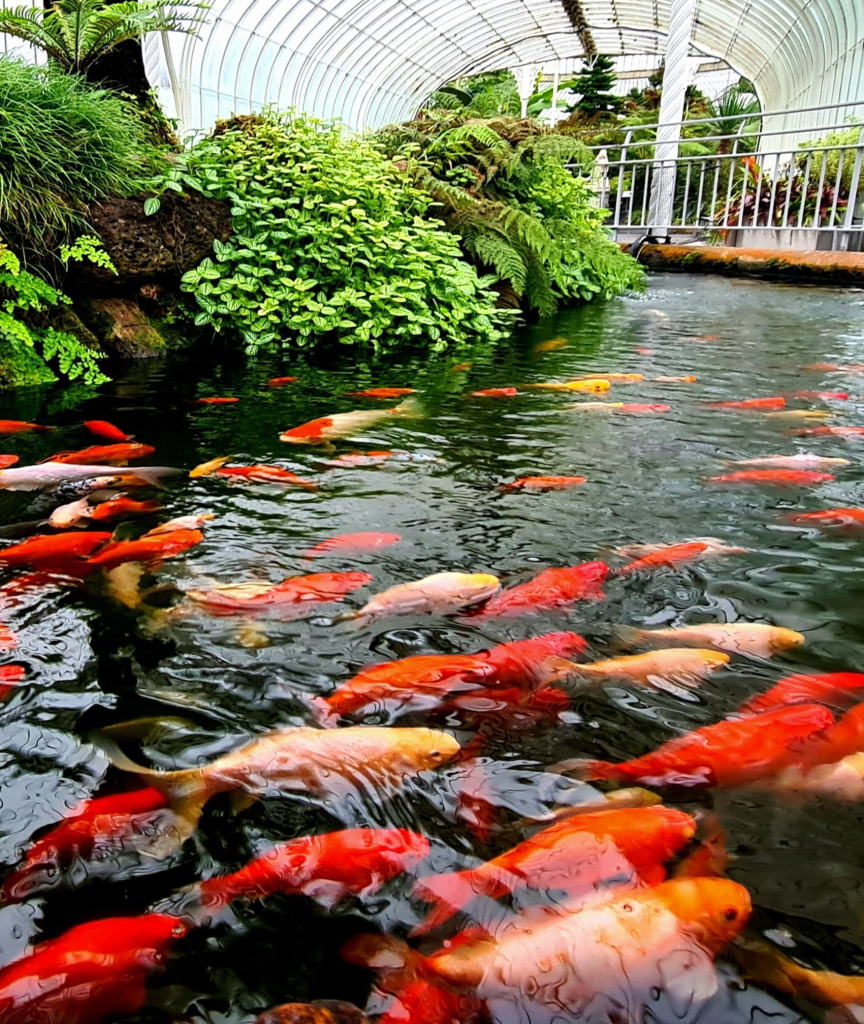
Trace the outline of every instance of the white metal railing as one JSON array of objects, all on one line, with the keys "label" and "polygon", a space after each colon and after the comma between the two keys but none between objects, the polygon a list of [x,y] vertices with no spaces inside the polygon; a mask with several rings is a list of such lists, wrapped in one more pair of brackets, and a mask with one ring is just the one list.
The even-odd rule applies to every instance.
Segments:
[{"label": "white metal railing", "polygon": [[[862,102],[743,117],[739,115],[679,123],[675,160],[658,160],[655,156],[656,124],[613,129],[604,144],[591,146],[596,162],[594,181],[598,205],[611,211],[607,223],[618,240],[648,236],[671,240],[693,240],[721,244],[864,251],[864,118],[849,118],[849,107],[861,110]],[[777,118],[786,125],[799,117],[809,125],[805,128],[765,128]],[[672,209],[668,224],[652,224],[652,211],[659,208]],[[841,143],[825,143],[825,136],[839,131],[850,132],[850,139]],[[697,132],[711,125],[715,133],[699,136]],[[660,192],[665,192],[667,204],[656,202]]]}]

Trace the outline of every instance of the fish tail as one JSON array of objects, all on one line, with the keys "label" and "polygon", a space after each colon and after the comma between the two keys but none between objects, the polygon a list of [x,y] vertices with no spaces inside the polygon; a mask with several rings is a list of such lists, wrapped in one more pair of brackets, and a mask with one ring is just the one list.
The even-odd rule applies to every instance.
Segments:
[{"label": "fish tail", "polygon": [[624,647],[633,647],[645,642],[645,631],[639,629],[634,627],[622,625],[614,625],[611,630],[616,645]]},{"label": "fish tail", "polygon": [[417,398],[410,396],[404,400],[390,411],[395,415],[404,416],[410,418],[421,418],[424,414],[424,410],[422,404]]},{"label": "fish tail", "polygon": [[166,476],[179,474],[179,470],[172,467],[135,467],[134,471],[126,474],[143,480],[147,483],[160,489],[164,488],[161,478]]},{"label": "fish tail", "polygon": [[147,849],[150,855],[157,859],[163,859],[180,847],[196,830],[204,805],[210,795],[201,769],[197,768],[173,771],[163,771],[143,766],[135,762],[124,753],[114,739],[106,734],[108,730],[92,734],[90,740],[101,749],[115,768],[137,775],[145,785],[151,786],[165,797],[176,818],[166,830],[165,834]]},{"label": "fish tail", "polygon": [[476,873],[473,869],[460,872],[454,872],[425,877],[416,881],[412,893],[435,907],[412,931],[411,935],[423,935],[442,925],[479,895],[489,895],[487,881],[484,875]]}]

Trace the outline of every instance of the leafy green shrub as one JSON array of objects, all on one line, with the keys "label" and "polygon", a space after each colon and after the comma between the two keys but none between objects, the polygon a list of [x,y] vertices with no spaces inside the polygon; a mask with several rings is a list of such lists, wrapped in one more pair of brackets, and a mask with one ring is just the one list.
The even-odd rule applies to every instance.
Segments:
[{"label": "leafy green shrub", "polygon": [[384,350],[409,341],[430,341],[436,350],[456,341],[499,338],[511,315],[497,310],[487,284],[462,257],[458,241],[436,221],[424,218],[432,199],[390,164],[373,141],[344,135],[340,127],[308,117],[267,113],[221,126],[211,140],[196,147],[166,181],[167,188],[192,181],[206,194],[231,201],[234,233],[227,243],[214,245],[215,259],[207,259],[183,278],[181,288],[192,293],[201,308],[196,323],[239,332],[250,354],[263,347],[309,345],[325,337]]},{"label": "leafy green shrub", "polygon": [[81,377],[86,384],[98,384],[108,379],[98,369],[96,353],[70,334],[50,326],[36,327],[31,324],[31,316],[70,300],[40,279],[21,268],[18,258],[0,241],[0,387],[40,384],[58,380],[49,364],[52,360],[59,373],[71,380]]},{"label": "leafy green shrub", "polygon": [[[418,183],[434,197],[448,228],[461,236],[464,248],[482,269],[489,269],[529,307],[546,316],[554,313],[560,302],[584,302],[596,297],[606,298],[640,285],[645,277],[639,265],[611,242],[602,226],[606,213],[595,206],[587,177],[594,163],[590,152],[579,139],[551,132],[534,122],[501,118],[490,120],[419,122],[385,128],[379,135],[392,158],[406,161]],[[576,166],[582,174],[574,174],[568,167]]]},{"label": "leafy green shrub", "polygon": [[50,66],[38,67],[0,57],[0,232],[29,257],[31,252],[43,256],[80,231],[83,224],[82,213],[86,204],[106,198],[134,195],[162,161],[147,141],[147,133],[134,108],[113,94],[90,87],[80,79]]},{"label": "leafy green shrub", "polygon": [[[816,147],[845,146],[856,146],[862,138],[862,124],[854,124],[847,128],[832,132],[819,139],[800,143],[796,163],[802,170],[806,167],[807,157],[811,157],[810,172],[810,184],[818,186],[821,177],[823,161],[825,165],[824,189],[835,189],[840,172],[840,193],[847,198],[851,191],[855,160],[855,149],[816,149]],[[859,191],[864,184],[859,175],[858,187]],[[843,157],[842,172],[840,168],[841,153]]]}]

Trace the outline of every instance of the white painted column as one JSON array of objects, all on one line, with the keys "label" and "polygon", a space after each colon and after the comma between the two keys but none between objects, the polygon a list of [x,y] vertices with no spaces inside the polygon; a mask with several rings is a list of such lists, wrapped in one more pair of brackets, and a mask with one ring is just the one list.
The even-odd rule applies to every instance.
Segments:
[{"label": "white painted column", "polygon": [[657,132],[648,225],[654,235],[667,235],[672,221],[675,183],[675,164],[678,154],[678,142],[686,92],[692,75],[692,65],[689,52],[696,0],[671,0],[669,27],[665,57],[665,65]]}]

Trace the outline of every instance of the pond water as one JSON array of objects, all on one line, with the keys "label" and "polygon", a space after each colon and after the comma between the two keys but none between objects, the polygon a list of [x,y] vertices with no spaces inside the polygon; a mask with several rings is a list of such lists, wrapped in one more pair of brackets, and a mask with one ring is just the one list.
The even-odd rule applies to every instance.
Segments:
[{"label": "pond water", "polygon": [[[344,941],[360,931],[406,935],[430,910],[411,890],[415,877],[472,866],[511,847],[556,808],[597,797],[599,790],[546,769],[572,757],[621,761],[733,714],[744,700],[794,672],[864,672],[864,547],[859,536],[795,527],[788,514],[864,505],[861,446],[843,436],[792,436],[793,429],[823,422],[712,410],[705,403],[814,392],[847,392],[849,399],[789,397],[785,408],[830,411],[833,425],[864,424],[864,375],[851,370],[805,370],[804,364],[856,364],[864,350],[864,293],[658,274],[645,294],[564,313],[495,347],[367,364],[344,351],[335,369],[307,361],[179,358],[123,369],[94,396],[59,387],[3,395],[2,416],[50,424],[55,431],[4,436],[1,447],[27,464],[94,443],[81,421],[108,420],[157,450],[145,462],[184,469],[224,455],[235,465],[276,464],[320,485],[317,491],[210,476],[169,478],[165,490],[136,493],[160,501],[161,511],[117,522],[118,536],[134,537],[172,517],[209,513],[202,543],[149,569],[124,603],[101,571],[79,582],[51,575],[5,592],[0,618],[19,638],[0,658],[27,670],[0,707],[0,863],[12,871],[36,839],[85,798],[123,792],[135,784],[87,739],[109,724],[165,717],[153,734],[122,743],[135,759],[165,769],[208,763],[271,728],[313,724],[313,697],[325,697],[364,667],[413,655],[471,653],[553,631],[574,630],[589,641],[581,662],[645,651],[623,641],[616,627],[662,628],[709,622],[766,622],[801,632],[806,643],[769,659],[739,655],[696,687],[651,688],[616,679],[589,687],[560,682],[570,699],[544,716],[449,706],[395,717],[386,707],[354,723],[444,728],[466,745],[482,730],[475,760],[442,766],[388,787],[364,786],[322,795],[271,793],[239,812],[223,794],[208,802],[193,838],[165,860],[131,844],[34,879],[23,900],[0,906],[0,964],[82,922],[170,907],[178,888],[238,869],[279,841],[348,827],[407,828],[431,840],[429,858],[375,890],[323,908],[309,897],[281,894],[232,904],[175,944],[165,969],[149,979],[147,1005],[129,1019],[241,1024],[275,1003],[330,998],[365,1004],[374,975],[339,956]],[[807,966],[864,975],[864,822],[860,803],[784,796],[750,787],[665,790],[666,803],[723,828],[729,873],[753,898],[750,935],[767,934]],[[677,543],[707,536],[747,551],[608,578],[603,599],[507,618],[417,613],[351,621],[344,615],[384,589],[442,571],[494,573],[508,589],[546,569],[602,559],[617,569],[629,560],[613,552],[622,545]],[[373,580],[336,603],[309,607],[302,620],[283,614],[224,616],[175,609],[183,590],[244,582],[277,583],[297,573],[367,571]],[[653,991],[645,1020],[722,1022],[821,1020],[823,1012],[742,983],[728,959],[721,958],[718,993],[702,1002]],[[345,394],[381,385],[414,388],[422,411],[415,418],[393,417],[327,449],[280,443],[280,432],[329,413],[392,405]],[[705,479],[730,471],[727,462],[806,451],[850,460],[819,487],[722,486]],[[0,491],[1,542],[17,542],[51,511],[42,494]],[[597,372],[633,372],[645,377],[596,396],[524,387]],[[394,532],[402,540],[368,552],[332,552],[311,562],[302,552],[331,537],[360,531]],[[504,1023],[581,1020],[567,1011],[504,1002],[491,1015]],[[504,492],[498,486],[529,475],[580,475],[585,484],[562,491]],[[665,405],[671,409],[640,414],[567,409],[587,400]],[[330,466],[338,455],[381,448],[405,454],[372,465]],[[475,908],[475,921],[510,912],[504,899]],[[467,397],[471,391],[516,386],[513,397]],[[237,397],[235,405],[192,405],[201,396]],[[470,821],[480,779],[482,829]],[[6,586],[30,569],[0,569]],[[267,380],[290,373],[298,382],[272,388]],[[597,1018],[640,1021],[643,1010]],[[693,375],[697,382],[657,381]]]}]

